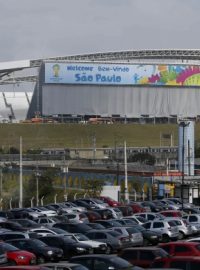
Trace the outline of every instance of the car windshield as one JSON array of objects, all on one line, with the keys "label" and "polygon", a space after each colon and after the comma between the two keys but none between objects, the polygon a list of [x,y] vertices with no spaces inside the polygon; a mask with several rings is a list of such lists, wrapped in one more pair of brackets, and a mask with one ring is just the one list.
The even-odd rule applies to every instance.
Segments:
[{"label": "car windshield", "polygon": [[82,234],[76,234],[75,237],[80,241],[88,241],[89,239],[89,238]]},{"label": "car windshield", "polygon": [[[74,266],[70,266],[70,269],[75,270],[88,270],[88,268],[87,268],[82,265],[78,265]],[[56,269],[61,269],[59,267]],[[63,269],[64,269],[64,268],[63,267]]]},{"label": "car windshield", "polygon": [[169,227],[173,227],[177,226],[175,221],[168,221],[168,224],[171,226]]},{"label": "car windshield", "polygon": [[3,251],[4,252],[11,251],[15,251],[19,250],[19,249],[9,244],[6,243],[2,243],[1,242],[0,247]]},{"label": "car windshield", "polygon": [[143,217],[138,216],[136,219],[143,223],[148,222],[146,221],[148,220]]},{"label": "car windshield", "polygon": [[92,200],[99,204],[104,204],[104,202],[98,199],[94,199]]},{"label": "car windshield", "polygon": [[78,241],[75,236],[71,235],[67,235],[63,238],[67,241],[65,242],[71,243],[78,242]]},{"label": "car windshield", "polygon": [[42,247],[48,246],[45,244],[45,243],[37,239],[32,239],[32,242],[35,247],[37,246]]},{"label": "car windshield", "polygon": [[109,259],[110,263],[112,263],[112,265],[117,267],[117,269],[121,269],[130,267],[131,266],[132,266],[129,262],[121,258],[116,256],[117,257],[113,256],[115,257]]},{"label": "car windshield", "polygon": [[99,229],[97,230],[105,229],[105,228],[102,224],[96,223],[89,223],[88,225],[93,229]]},{"label": "car windshield", "polygon": [[66,234],[66,231],[63,230],[59,228],[54,227],[50,229],[58,234]]},{"label": "car windshield", "polygon": [[110,231],[108,232],[111,236],[116,237],[117,237],[121,234],[115,231]]},{"label": "car windshield", "polygon": [[129,230],[127,231],[132,233],[133,231],[134,233],[139,231],[140,232],[145,231],[144,227],[140,226],[135,226],[131,228],[126,229]]}]

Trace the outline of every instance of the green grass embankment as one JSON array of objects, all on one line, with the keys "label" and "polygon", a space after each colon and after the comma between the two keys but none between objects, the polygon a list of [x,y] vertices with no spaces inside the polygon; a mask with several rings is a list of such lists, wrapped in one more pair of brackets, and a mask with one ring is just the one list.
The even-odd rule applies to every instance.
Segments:
[{"label": "green grass embankment", "polygon": [[[93,139],[94,135],[96,139],[96,146],[101,147],[106,146],[111,147],[123,145],[123,143],[126,139],[127,146],[160,146],[160,137],[162,133],[172,133],[173,137],[174,145],[177,145],[178,126],[174,124],[159,124],[155,125],[145,124],[111,124],[113,125],[103,124],[93,125],[89,124],[85,125],[77,124],[0,124],[0,147],[7,148],[13,146],[19,148],[19,138],[22,136],[24,150],[33,148],[34,149],[38,149],[48,147],[52,148],[55,147],[76,147],[80,148],[85,147],[93,147]],[[195,127],[195,140],[200,140],[200,126],[198,123]]]}]

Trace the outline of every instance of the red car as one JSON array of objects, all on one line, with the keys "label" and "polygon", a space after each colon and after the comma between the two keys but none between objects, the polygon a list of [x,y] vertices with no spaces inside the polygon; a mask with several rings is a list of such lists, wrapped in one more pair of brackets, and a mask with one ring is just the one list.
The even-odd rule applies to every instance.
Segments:
[{"label": "red car", "polygon": [[100,196],[99,199],[108,204],[109,206],[114,207],[120,206],[122,204],[120,202],[116,201],[109,197],[104,196]]},{"label": "red car", "polygon": [[172,268],[188,270],[195,270],[200,269],[200,258],[196,256],[197,257],[179,256],[181,257],[173,256],[172,257],[164,258],[156,258],[153,262],[151,266],[151,267],[156,269],[157,268],[161,269],[162,268]]},{"label": "red car", "polygon": [[126,248],[119,252],[118,256],[126,260],[130,263],[137,266],[147,268],[151,267],[152,261],[156,258],[165,258],[169,256],[167,252],[165,252],[162,248],[156,247],[134,247],[132,248]]},{"label": "red car", "polygon": [[182,216],[182,215],[181,211],[175,210],[168,210],[164,211],[160,211],[159,213],[166,217],[176,217],[181,218]]},{"label": "red car", "polygon": [[138,203],[130,202],[129,205],[132,209],[133,213],[137,213],[146,212],[146,209],[139,204]]},{"label": "red car", "polygon": [[200,244],[197,242],[187,242],[179,241],[177,242],[172,242],[159,244],[159,248],[160,247],[170,254],[172,256],[200,256]]},{"label": "red car", "polygon": [[27,251],[21,250],[7,243],[1,242],[0,245],[0,251],[6,253],[6,254],[9,264],[16,265],[29,265],[36,264],[36,257],[34,254]]}]

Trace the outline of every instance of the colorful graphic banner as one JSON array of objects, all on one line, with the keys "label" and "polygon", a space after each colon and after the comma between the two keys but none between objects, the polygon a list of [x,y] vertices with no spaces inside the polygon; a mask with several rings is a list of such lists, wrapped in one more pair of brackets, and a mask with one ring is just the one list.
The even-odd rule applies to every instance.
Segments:
[{"label": "colorful graphic banner", "polygon": [[45,83],[56,84],[86,84],[109,85],[141,85],[164,86],[200,86],[200,66],[184,65],[151,65],[121,64],[92,63],[91,63],[45,63]]}]

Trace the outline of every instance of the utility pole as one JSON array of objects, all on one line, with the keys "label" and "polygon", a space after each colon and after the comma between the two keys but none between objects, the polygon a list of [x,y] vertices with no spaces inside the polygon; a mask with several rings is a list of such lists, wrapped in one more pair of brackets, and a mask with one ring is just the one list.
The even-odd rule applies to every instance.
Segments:
[{"label": "utility pole", "polygon": [[124,141],[124,161],[125,177],[125,201],[128,202],[129,200],[128,185],[127,169],[127,156],[126,145],[126,141]]},{"label": "utility pole", "polygon": [[19,208],[22,208],[23,206],[23,188],[22,173],[22,138],[20,135],[20,172],[19,187]]}]

